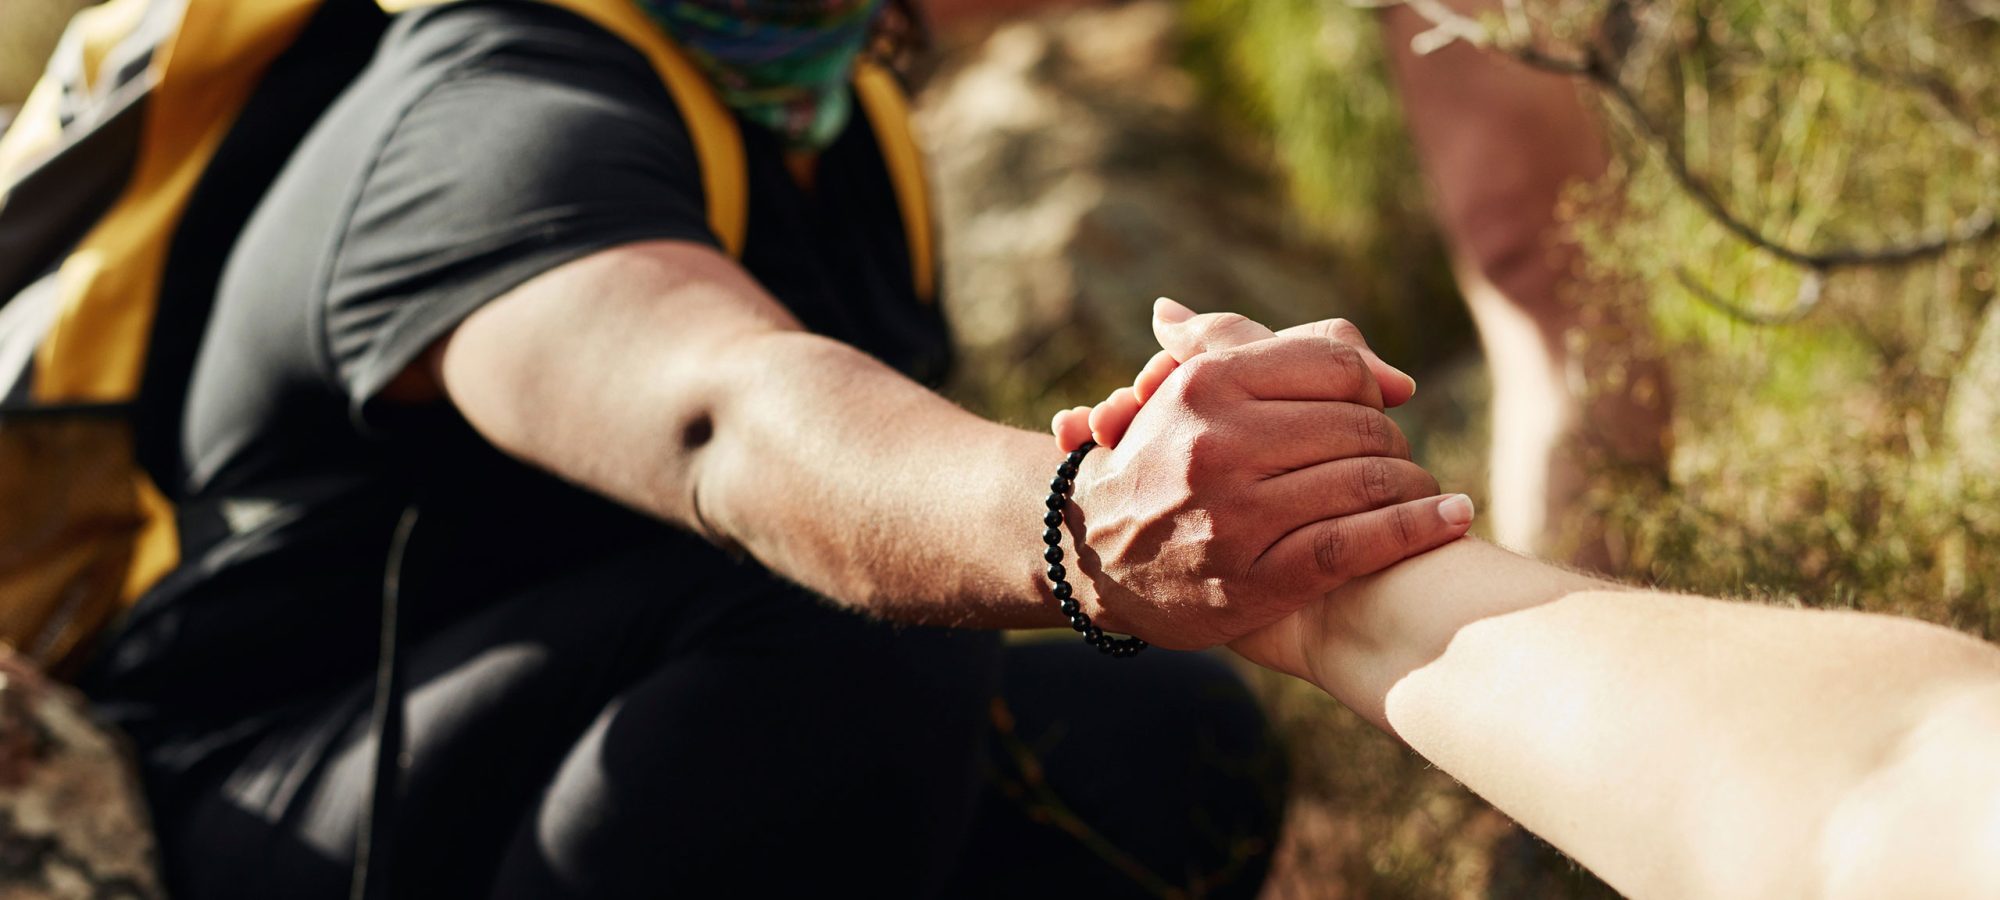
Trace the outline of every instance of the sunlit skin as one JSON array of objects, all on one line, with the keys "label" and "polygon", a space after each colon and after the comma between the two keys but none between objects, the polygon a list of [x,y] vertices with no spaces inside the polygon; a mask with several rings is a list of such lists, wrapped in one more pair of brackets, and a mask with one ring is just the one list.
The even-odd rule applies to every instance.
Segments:
[{"label": "sunlit skin", "polygon": [[[1061,457],[1037,434],[980,419],[854,347],[808,332],[744,270],[712,247],[658,240],[612,248],[553,269],[480,308],[406,374],[395,395],[407,402],[447,399],[493,446],[573,482],[749,554],[774,571],[860,612],[900,621],[998,628],[1064,625],[1045,575],[1042,503]],[[1408,398],[1407,379],[1338,338],[1301,331],[1242,353],[1214,350],[1150,392],[1146,422],[1123,433],[1117,449],[1091,454],[1075,479],[1065,562],[1082,609],[1101,627],[1179,650],[1216,646],[1254,633],[1348,580],[1463,536],[1471,515],[1445,518],[1434,478],[1410,461],[1408,443],[1382,409]]]},{"label": "sunlit skin", "polygon": [[1355,347],[1377,377],[1384,407],[1393,408],[1407,403],[1416,392],[1416,382],[1408,374],[1382,360],[1367,344],[1359,329],[1344,319],[1316,321],[1273,333],[1261,325],[1242,317],[1225,314],[1196,318],[1195,313],[1173,299],[1162,297],[1155,301],[1155,322],[1167,329],[1156,329],[1162,341],[1176,343],[1175,349],[1163,349],[1154,354],[1135,377],[1132,387],[1117,389],[1094,407],[1081,406],[1057,412],[1051,426],[1064,453],[1091,439],[1108,448],[1116,445],[1140,409],[1165,383],[1181,364],[1177,352],[1191,357],[1202,348],[1195,342],[1206,339],[1189,330],[1169,328],[1178,323],[1190,322],[1203,329],[1212,328],[1220,332],[1214,339],[1240,345],[1273,336],[1321,335]]},{"label": "sunlit skin", "polygon": [[[1419,162],[1459,288],[1476,327],[1492,387],[1487,528],[1504,545],[1534,552],[1561,554],[1566,561],[1603,571],[1618,571],[1625,562],[1599,539],[1587,514],[1585,459],[1596,453],[1628,468],[1663,472],[1671,443],[1672,385],[1663,362],[1647,347],[1643,293],[1590,281],[1560,209],[1565,192],[1602,180],[1611,157],[1601,121],[1573,78],[1532,69],[1500,53],[1461,42],[1421,55],[1411,49],[1412,39],[1435,26],[1406,4],[1382,4],[1381,33],[1403,120]],[[1504,15],[1504,0],[1448,0],[1447,6],[1474,19]],[[1588,397],[1577,392],[1571,372],[1614,366],[1627,373],[1621,380],[1598,379]],[[1061,436],[1075,441],[1082,428],[1072,425]],[[1142,372],[1134,390],[1159,374]]]},{"label": "sunlit skin", "polygon": [[[1632,589],[1516,555],[1473,539],[1463,539],[1343,586],[1318,602],[1232,646],[1255,661],[1313,683],[1389,732],[1631,897],[2000,897],[2000,767],[1991,764],[2000,740],[2000,649],[1937,626],[1887,616],[1773,607]],[[1133,387],[1085,412],[1067,411],[1054,425],[1063,443],[1079,442],[1087,430],[1116,443],[1123,428],[1142,426],[1149,410],[1139,399],[1164,382],[1157,359]],[[1236,342],[1189,340],[1191,319],[1161,323],[1155,327],[1178,364]],[[1237,326],[1236,339],[1258,340],[1257,329]]]}]

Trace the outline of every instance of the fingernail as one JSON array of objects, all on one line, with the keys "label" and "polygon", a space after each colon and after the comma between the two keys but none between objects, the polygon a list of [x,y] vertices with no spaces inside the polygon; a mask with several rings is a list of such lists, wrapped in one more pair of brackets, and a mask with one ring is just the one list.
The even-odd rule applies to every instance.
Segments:
[{"label": "fingernail", "polygon": [[1455,494],[1441,502],[1437,508],[1442,519],[1449,525],[1462,526],[1470,523],[1474,515],[1474,506],[1470,497],[1464,494]]},{"label": "fingernail", "polygon": [[1195,314],[1192,310],[1167,297],[1161,297],[1156,300],[1154,311],[1155,317],[1168,323],[1179,323],[1192,318]]},{"label": "fingernail", "polygon": [[1413,377],[1399,369],[1396,369],[1397,374],[1401,375],[1407,383],[1409,393],[1413,396],[1417,389],[1417,383]]}]

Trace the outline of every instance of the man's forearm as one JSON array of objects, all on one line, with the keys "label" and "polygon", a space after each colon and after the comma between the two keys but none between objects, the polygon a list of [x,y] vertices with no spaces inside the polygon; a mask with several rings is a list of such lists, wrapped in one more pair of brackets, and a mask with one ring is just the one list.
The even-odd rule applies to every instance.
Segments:
[{"label": "man's forearm", "polygon": [[[607,249],[544,273],[476,311],[408,377],[430,375],[476,430],[501,450],[616,500],[748,551],[777,572],[843,603],[904,620],[995,627],[1058,624],[1060,609],[1043,579],[1043,505],[1061,454],[1042,437],[978,419],[854,347],[810,333],[733,261],[704,246],[662,240]],[[1275,622],[1357,575],[1461,536],[1469,522],[1407,457],[1407,443],[1384,414],[1379,375],[1361,350],[1335,336],[1299,333],[1255,354],[1216,353],[1177,368],[1119,448],[1087,458],[1076,480],[1065,545],[1076,598],[1095,625],[1171,648],[1213,647]],[[424,397],[420,383],[401,396]]]},{"label": "man's forearm", "polygon": [[738,340],[710,376],[733,387],[713,408],[713,437],[692,460],[696,513],[715,538],[739,545],[768,566],[834,599],[900,620],[988,627],[1046,626],[1062,622],[1041,576],[1041,500],[1060,457],[1041,436],[977,418],[847,345],[808,333],[778,331]]},{"label": "man's forearm", "polygon": [[1054,624],[1061,621],[1038,579],[1040,498],[1060,456],[1040,437],[978,419],[859,350],[808,332],[732,261],[707,247],[655,241],[606,250],[547,272],[473,314],[431,357],[429,370],[473,426],[501,449],[623,503],[748,551],[778,573],[850,605],[906,620],[987,626]]}]

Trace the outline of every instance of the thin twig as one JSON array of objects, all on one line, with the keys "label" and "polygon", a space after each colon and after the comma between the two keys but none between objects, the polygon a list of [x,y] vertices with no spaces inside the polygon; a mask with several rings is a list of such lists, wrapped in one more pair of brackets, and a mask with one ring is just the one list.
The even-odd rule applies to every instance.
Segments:
[{"label": "thin twig", "polygon": [[1187,900],[1190,893],[1167,882],[1144,864],[1114,844],[1075,813],[1046,780],[1039,758],[1014,729],[1012,715],[1002,700],[995,698],[991,712],[996,734],[1020,774],[1020,780],[1012,785],[1018,792],[1015,797],[1029,813],[1041,815],[1046,823],[1068,834],[1087,850],[1131,880],[1144,891],[1163,900]]},{"label": "thin twig", "polygon": [[1810,250],[1794,246],[1764,232],[1734,212],[1703,177],[1694,172],[1680,143],[1667,135],[1624,84],[1594,65],[1586,65],[1580,73],[1616,102],[1648,146],[1656,149],[1675,183],[1719,225],[1743,241],[1798,267],[1823,272],[1855,267],[1904,265],[1934,258],[1955,247],[1988,239],[2000,229],[1991,210],[1982,207],[1944,229],[1932,230],[1914,238],[1873,247],[1840,247],[1822,250]]},{"label": "thin twig", "polygon": [[1824,275],[1817,271],[1808,271],[1800,286],[1792,304],[1780,310],[1769,312],[1756,311],[1723,297],[1709,286],[1695,277],[1684,267],[1676,266],[1675,271],[1676,280],[1698,300],[1734,319],[1751,325],[1772,326],[1791,324],[1801,320],[1817,308],[1824,291]]}]

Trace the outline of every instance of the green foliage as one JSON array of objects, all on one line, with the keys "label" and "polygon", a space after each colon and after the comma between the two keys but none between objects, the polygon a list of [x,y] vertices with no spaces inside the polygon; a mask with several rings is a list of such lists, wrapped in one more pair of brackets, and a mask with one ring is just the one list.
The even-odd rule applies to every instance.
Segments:
[{"label": "green foliage", "polygon": [[[2000,39],[1994,5],[1976,0],[1658,0],[1557,0],[1526,6],[1536,49],[1557,60],[1604,59],[1633,103],[1598,87],[1618,158],[1604,183],[1576,188],[1577,229],[1593,283],[1639,285],[1593,302],[1644,302],[1673,367],[1676,447],[1668,476],[1598,466],[1590,500],[1626,549],[1630,575],[1670,589],[1910,615],[2000,639],[2000,471],[1993,422],[2000,383],[2000,306],[1992,305],[1996,243],[1976,240],[1907,263],[1828,266],[1822,280],[1784,255],[1854,255],[1935,238],[2000,207]],[[1291,181],[1301,213],[1342,243],[1366,248],[1424,233],[1414,173],[1367,15],[1339,3],[1192,1],[1187,8],[1194,69],[1241,119],[1261,127]],[[1300,805],[1332,820],[1333,849],[1294,848],[1301,884],[1340,882],[1346,896],[1469,896],[1496,878],[1495,832],[1457,790],[1322,702],[1273,683],[1273,708],[1297,737]],[[1472,473],[1466,446],[1483,440],[1469,407],[1455,420],[1432,413],[1418,421],[1423,459],[1449,483]],[[1526,37],[1493,20],[1495,52],[1517,52]],[[1746,239],[1697,196],[1705,191],[1755,237]]]},{"label": "green foliage", "polygon": [[[1652,316],[1671,347],[1680,399],[1674,469],[1665,498],[1600,498],[1629,533],[1640,570],[1668,586],[1728,594],[1748,591],[1913,615],[1995,636],[2000,540],[1990,510],[2000,472],[1969,461],[1992,436],[1990,423],[1952,423],[1954,398],[1969,370],[1992,362],[1972,352],[1993,293],[1992,242],[1974,242],[1913,263],[1829,268],[1817,302],[1800,308],[1803,272],[1760,241],[1818,255],[1917,243],[2000,207],[1999,68],[2000,28],[1957,3],[1821,0],[1797,5],[1713,1],[1661,6],[1644,50],[1622,73],[1662,137],[1649,140],[1630,111],[1614,111],[1627,167],[1606,187],[1620,199],[1619,216],[1579,223],[1595,265],[1603,272],[1650,286]],[[1722,226],[1673,173],[1677,150],[1689,174],[1763,237],[1749,241]],[[1791,317],[1797,322],[1777,327],[1745,324],[1739,311]]]},{"label": "green foliage", "polygon": [[1193,0],[1185,6],[1183,23],[1189,64],[1220,99],[1245,120],[1266,133],[1291,183],[1295,205],[1338,240],[1369,244],[1393,235],[1428,232],[1429,226],[1411,149],[1404,135],[1397,99],[1384,74],[1384,51],[1368,12],[1311,0],[1244,3],[1227,0]]},{"label": "green foliage", "polygon": [[1352,317],[1366,326],[1377,349],[1398,359],[1417,359],[1422,354],[1463,350],[1470,334],[1441,243],[1428,212],[1423,185],[1403,124],[1396,92],[1386,76],[1385,50],[1371,12],[1321,0],[1189,0],[1183,7],[1184,58],[1222,114],[1263,145],[1289,184],[1290,199],[1303,224],[1339,256],[1343,295],[1356,306],[1326,313]]}]

